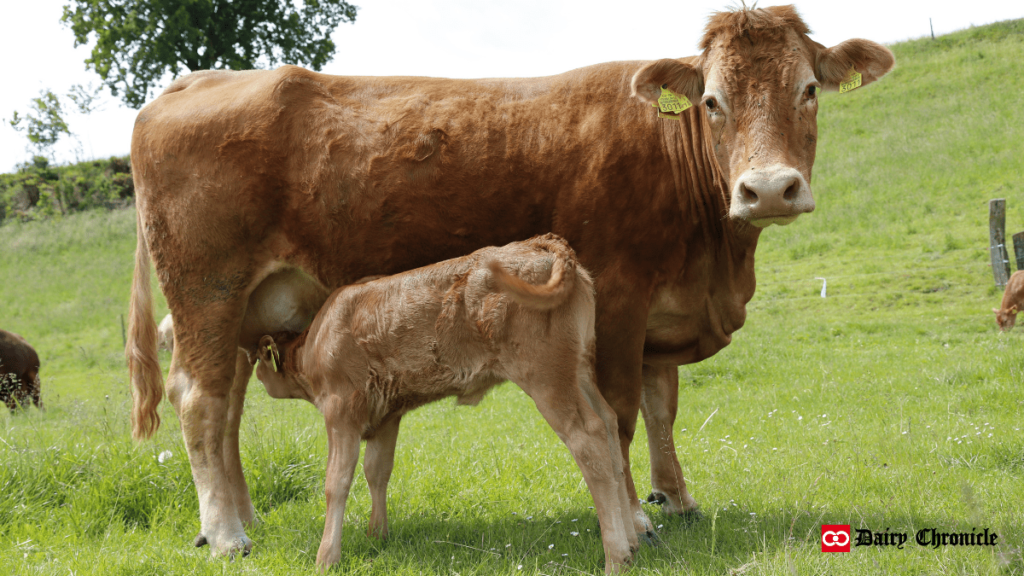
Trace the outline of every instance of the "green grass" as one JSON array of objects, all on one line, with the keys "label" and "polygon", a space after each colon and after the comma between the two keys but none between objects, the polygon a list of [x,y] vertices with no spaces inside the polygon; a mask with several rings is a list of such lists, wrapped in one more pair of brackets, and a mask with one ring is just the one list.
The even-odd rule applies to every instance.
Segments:
[{"label": "green grass", "polygon": [[[813,184],[819,209],[790,227],[767,230],[758,251],[758,289],[745,326],[727,349],[703,363],[680,368],[680,406],[676,429],[677,449],[692,492],[702,505],[705,519],[688,526],[647,505],[664,545],[640,549],[634,574],[1024,574],[1024,390],[1024,334],[998,334],[990,309],[1000,301],[988,266],[987,200],[1006,197],[1008,234],[1024,228],[1021,161],[1024,117],[1015,79],[1024,76],[1024,21],[1014,21],[895,46],[899,68],[877,86],[823,98],[819,120],[821,139]],[[257,382],[249,392],[242,429],[243,461],[261,523],[248,534],[258,543],[253,556],[239,561],[214,560],[189,545],[199,527],[196,497],[173,412],[163,404],[164,425],[151,443],[129,440],[127,381],[121,353],[120,315],[126,311],[134,251],[134,214],[90,212],[47,223],[7,223],[0,230],[0,326],[24,334],[41,352],[46,413],[0,414],[0,565],[17,574],[306,574],[312,572],[325,514],[322,489],[326,453],[322,419],[305,403],[270,400]],[[572,459],[523,393],[506,384],[473,409],[441,401],[404,418],[390,494],[391,539],[385,544],[365,537],[370,505],[365,482],[357,481],[349,500],[341,565],[336,574],[600,574],[603,557],[592,502]],[[823,522],[912,533],[923,528],[963,531],[988,527],[1000,535],[997,548],[854,549],[851,554],[821,554],[818,540]],[[639,491],[649,488],[646,436],[641,425],[631,457]],[[828,278],[828,297],[822,300],[817,276]]]}]

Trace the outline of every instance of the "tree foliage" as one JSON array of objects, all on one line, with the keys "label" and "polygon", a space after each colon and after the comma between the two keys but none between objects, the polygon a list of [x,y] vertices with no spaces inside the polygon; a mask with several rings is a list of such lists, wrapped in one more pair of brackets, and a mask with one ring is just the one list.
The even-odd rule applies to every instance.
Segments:
[{"label": "tree foliage", "polygon": [[207,69],[245,69],[282,64],[301,64],[318,71],[332,58],[336,47],[329,36],[341,22],[355,22],[357,7],[342,0],[307,0],[298,7],[290,0],[73,0],[64,9],[62,21],[74,31],[77,46],[96,40],[91,55],[84,63],[99,74],[114,96],[120,96],[127,105],[137,109],[143,105],[159,81],[168,73],[175,77],[183,72]]},{"label": "tree foliage", "polygon": [[[39,97],[33,99],[29,112],[24,115],[15,110],[9,123],[16,131],[24,131],[32,146],[39,155],[49,150],[64,136],[75,137],[69,128],[66,118],[67,110],[65,106],[66,102],[51,90],[47,89],[41,92]],[[72,102],[79,113],[87,114],[95,109],[95,101],[98,95],[98,90],[94,90],[91,86],[87,88],[80,85],[73,85],[65,97]]]}]

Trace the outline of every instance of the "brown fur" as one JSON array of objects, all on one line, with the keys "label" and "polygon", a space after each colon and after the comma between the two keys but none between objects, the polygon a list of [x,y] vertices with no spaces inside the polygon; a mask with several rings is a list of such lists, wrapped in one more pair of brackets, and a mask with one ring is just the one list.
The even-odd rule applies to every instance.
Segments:
[{"label": "brown fur", "polygon": [[[339,560],[344,507],[358,454],[360,438],[369,440],[365,465],[373,499],[370,534],[387,535],[386,492],[400,417],[416,407],[448,396],[457,396],[460,404],[476,404],[490,388],[507,379],[517,382],[535,401],[540,411],[571,450],[590,487],[602,527],[608,571],[615,571],[630,559],[630,538],[634,533],[618,454],[615,418],[593,383],[594,293],[591,277],[576,265],[574,253],[562,239],[550,234],[499,248],[485,248],[470,255],[366,283],[344,287],[331,295],[308,329],[297,337],[263,335],[255,353],[260,360],[256,373],[273,397],[305,398],[322,410],[328,425],[330,449],[327,480],[327,523],[316,562],[326,566]],[[369,456],[376,451],[389,455],[386,462]]]},{"label": "brown fur", "polygon": [[[176,339],[167,391],[179,415],[199,495],[202,531],[217,554],[232,554],[252,546],[242,527],[251,506],[236,457],[238,396],[237,347],[254,348],[261,335],[303,330],[330,291],[368,275],[392,274],[551,231],[569,240],[597,287],[596,355],[598,387],[616,413],[625,458],[641,405],[674,405],[676,392],[666,368],[702,360],[722,349],[745,321],[745,305],[755,292],[754,254],[762,225],[786,223],[815,208],[809,185],[817,138],[817,98],[807,93],[808,81],[828,88],[833,79],[814,76],[848,57],[879,73],[891,67],[891,54],[882,46],[829,52],[808,38],[791,9],[772,8],[713,19],[700,56],[651,62],[619,62],[596,65],[545,78],[462,80],[403,77],[381,78],[328,76],[289,66],[270,71],[206,71],[180,78],[140,112],[131,144],[141,229],[134,294],[140,290],[150,254],[176,323]],[[652,478],[674,479],[654,488],[666,497],[666,510],[679,513],[697,507],[685,488],[670,436],[675,413],[650,409],[647,429],[666,431],[652,446]],[[138,433],[153,432],[160,366],[142,359],[155,357],[155,341],[141,319],[132,333],[132,379],[136,388]],[[665,83],[692,97],[694,105],[676,120],[659,119],[650,104]],[[478,318],[481,334],[500,325],[498,317]],[[640,527],[651,525],[634,499],[633,512]],[[711,109],[700,90],[713,89],[718,108]],[[150,306],[139,296],[132,309]],[[643,366],[658,367],[647,379]]]},{"label": "brown fur", "polygon": [[20,335],[0,329],[0,401],[12,411],[33,403],[38,409],[43,409],[41,398],[41,381],[39,376],[40,360],[34,348]]},{"label": "brown fur", "polygon": [[1008,332],[1014,328],[1017,314],[1021,308],[1024,308],[1024,271],[1019,270],[1011,275],[1004,290],[1004,294],[1000,308],[993,308],[1000,331]]}]

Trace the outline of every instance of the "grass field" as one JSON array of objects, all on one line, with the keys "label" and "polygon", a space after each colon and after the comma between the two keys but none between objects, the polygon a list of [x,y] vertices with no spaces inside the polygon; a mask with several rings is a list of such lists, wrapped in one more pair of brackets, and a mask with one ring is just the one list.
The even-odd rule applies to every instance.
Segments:
[{"label": "grass field", "polygon": [[[1024,105],[1016,80],[1024,75],[1024,21],[1014,21],[893,46],[899,67],[881,83],[849,94],[824,96],[819,115],[820,142],[813,183],[818,209],[792,226],[763,233],[758,255],[759,286],[746,324],[726,350],[702,363],[681,368],[676,442],[691,489],[705,516],[690,526],[647,505],[663,545],[641,548],[632,571],[638,574],[1024,574],[1024,333],[998,334],[990,309],[1001,299],[988,265],[987,200],[1006,197],[1008,234],[1024,229]],[[270,400],[257,382],[250,387],[242,429],[243,461],[261,523],[248,533],[258,545],[252,557],[229,563],[189,546],[199,527],[197,499],[173,412],[163,403],[164,424],[154,440],[139,445],[130,440],[120,317],[126,311],[134,253],[133,211],[83,213],[58,221],[0,226],[0,327],[24,334],[40,351],[47,412],[0,413],[0,574],[306,574],[312,572],[324,516],[325,433],[317,411],[305,403]],[[471,409],[440,401],[404,418],[390,494],[391,540],[382,543],[365,537],[370,502],[365,482],[357,481],[350,496],[340,574],[600,574],[603,556],[590,496],[566,450],[519,389],[506,384]],[[821,523],[911,534],[905,549],[859,547],[849,554],[822,554],[819,543]],[[916,531],[927,528],[960,532],[986,528],[999,534],[997,546],[924,548],[912,542]],[[649,487],[646,437],[641,425],[631,456],[639,491]],[[828,280],[825,299],[816,276]]]}]

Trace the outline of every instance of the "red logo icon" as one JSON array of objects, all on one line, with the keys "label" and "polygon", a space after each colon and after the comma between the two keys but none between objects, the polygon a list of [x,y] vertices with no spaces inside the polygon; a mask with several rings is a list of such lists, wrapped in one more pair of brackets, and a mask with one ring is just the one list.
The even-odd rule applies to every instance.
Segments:
[{"label": "red logo icon", "polygon": [[822,552],[850,552],[851,536],[850,538],[851,530],[849,525],[821,525],[822,533],[821,539],[822,547]]}]

